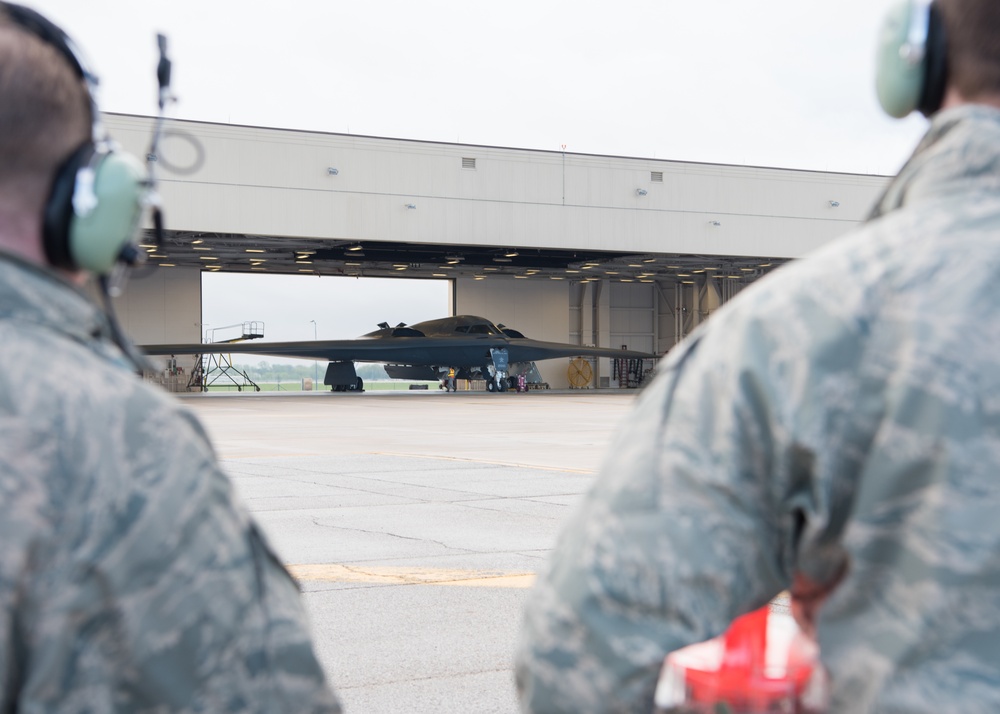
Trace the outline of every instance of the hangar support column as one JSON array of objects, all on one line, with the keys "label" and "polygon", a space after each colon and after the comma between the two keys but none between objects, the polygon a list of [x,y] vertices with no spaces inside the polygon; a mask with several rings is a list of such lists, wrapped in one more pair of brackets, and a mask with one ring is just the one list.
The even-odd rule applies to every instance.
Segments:
[{"label": "hangar support column", "polygon": [[594,300],[593,296],[595,288],[593,283],[588,282],[584,282],[579,284],[579,301],[577,307],[579,315],[579,343],[582,345],[590,344],[594,333],[594,324],[595,316],[593,308]]},{"label": "hangar support column", "polygon": [[[592,343],[596,346],[610,346],[611,330],[610,291],[607,279],[593,282],[594,288],[592,308],[593,318]],[[599,388],[610,386],[610,359],[600,357],[597,361],[594,378],[594,385]]]}]

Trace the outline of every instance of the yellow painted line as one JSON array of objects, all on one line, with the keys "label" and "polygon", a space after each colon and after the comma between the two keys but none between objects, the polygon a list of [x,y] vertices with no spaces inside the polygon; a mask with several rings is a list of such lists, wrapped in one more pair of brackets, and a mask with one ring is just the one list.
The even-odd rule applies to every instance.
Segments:
[{"label": "yellow painted line", "polygon": [[286,567],[298,582],[321,582],[401,585],[427,585],[473,587],[529,588],[533,585],[535,577],[534,573],[512,573],[501,571],[380,566],[352,566],[340,564],[299,564]]}]

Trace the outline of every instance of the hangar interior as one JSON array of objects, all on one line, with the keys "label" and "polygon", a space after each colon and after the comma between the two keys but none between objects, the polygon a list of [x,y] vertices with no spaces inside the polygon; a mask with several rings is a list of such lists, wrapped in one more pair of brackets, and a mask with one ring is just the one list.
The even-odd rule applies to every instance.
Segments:
[{"label": "hangar interior", "polygon": [[[449,281],[453,314],[477,314],[538,339],[664,353],[745,286],[782,264],[820,246],[861,222],[889,177],[479,146],[183,121],[170,121],[158,156],[146,155],[153,119],[132,115],[106,114],[108,129],[126,151],[155,162],[167,225],[164,244],[157,244],[147,226],[142,244],[148,256],[115,304],[125,330],[138,344],[201,342],[201,273],[209,271],[439,279]],[[566,359],[538,363],[543,379],[556,389],[569,386]],[[617,386],[608,360],[596,360],[593,386]]]}]

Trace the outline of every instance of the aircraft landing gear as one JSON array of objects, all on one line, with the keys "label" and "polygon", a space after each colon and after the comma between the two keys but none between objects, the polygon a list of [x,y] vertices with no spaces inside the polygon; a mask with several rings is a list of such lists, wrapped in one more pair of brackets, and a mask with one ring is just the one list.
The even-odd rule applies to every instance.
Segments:
[{"label": "aircraft landing gear", "polygon": [[353,391],[364,392],[364,385],[363,380],[357,374],[353,362],[329,362],[324,380],[324,384],[329,385],[332,392],[342,392]]},{"label": "aircraft landing gear", "polygon": [[508,391],[508,379],[505,373],[498,372],[493,366],[482,367],[481,373],[486,385],[486,390],[491,393]]},{"label": "aircraft landing gear", "polygon": [[491,348],[490,353],[492,364],[485,366],[482,370],[483,377],[486,381],[487,392],[505,392],[508,388],[508,354],[506,349],[502,348]]},{"label": "aircraft landing gear", "polygon": [[346,392],[353,391],[364,392],[364,384],[362,378],[356,377],[352,382],[335,384],[331,385],[331,392]]}]

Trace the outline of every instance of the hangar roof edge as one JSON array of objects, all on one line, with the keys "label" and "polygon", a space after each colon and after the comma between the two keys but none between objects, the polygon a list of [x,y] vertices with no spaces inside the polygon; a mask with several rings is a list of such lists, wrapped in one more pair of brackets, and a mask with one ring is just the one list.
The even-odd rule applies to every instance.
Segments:
[{"label": "hangar roof edge", "polygon": [[[482,144],[470,144],[444,141],[381,136],[314,130],[209,121],[204,120],[168,117],[168,122],[177,123],[199,124],[212,126],[344,137],[346,138],[379,140],[452,147],[467,147],[494,150],[527,152],[558,156],[564,154],[573,156],[653,162],[667,164],[680,164],[747,169],[754,169],[840,176],[855,176],[876,179],[890,179],[893,175],[834,171],[745,164],[733,164],[610,154],[579,152]],[[116,112],[102,112],[105,116],[154,120],[154,116]]]}]

